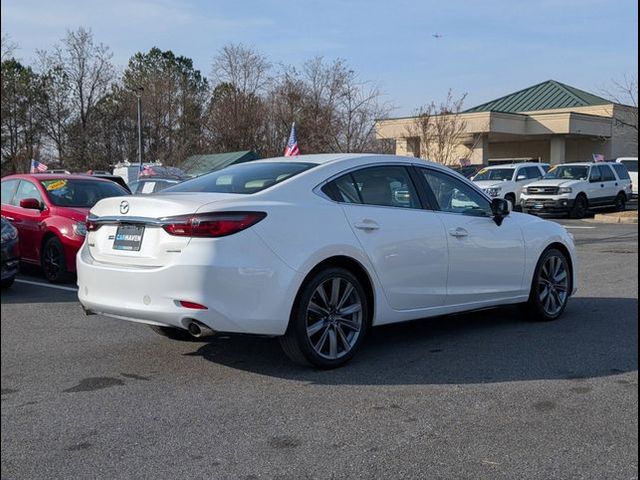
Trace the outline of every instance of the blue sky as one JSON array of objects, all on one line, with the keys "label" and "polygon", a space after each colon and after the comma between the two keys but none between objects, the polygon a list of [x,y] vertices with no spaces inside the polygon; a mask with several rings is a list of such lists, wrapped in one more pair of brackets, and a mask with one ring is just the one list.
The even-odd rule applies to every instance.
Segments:
[{"label": "blue sky", "polygon": [[[376,83],[396,107],[394,115],[410,114],[419,104],[444,97],[449,87],[458,93],[468,92],[467,107],[548,79],[554,79],[597,93],[626,74],[638,74],[638,10],[636,0],[542,0],[536,1],[414,0],[370,1],[350,0],[289,1],[283,0],[198,0],[84,0],[1,0],[1,27],[20,47],[16,55],[28,61],[37,49],[47,49],[65,34],[66,29],[84,26],[93,29],[96,39],[111,47],[117,65],[124,67],[131,54],[157,46],[193,58],[197,68],[209,75],[212,56],[221,46],[230,42],[242,43],[260,50],[273,61],[297,65],[316,55],[345,58],[362,78]],[[444,35],[439,39],[432,38],[435,32]]]}]

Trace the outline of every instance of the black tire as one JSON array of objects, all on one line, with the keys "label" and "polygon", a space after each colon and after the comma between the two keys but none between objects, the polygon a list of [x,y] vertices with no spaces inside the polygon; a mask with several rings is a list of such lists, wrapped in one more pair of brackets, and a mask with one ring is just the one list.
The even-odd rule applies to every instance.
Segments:
[{"label": "black tire", "polygon": [[626,210],[627,198],[625,194],[621,192],[620,192],[616,198],[614,206],[616,212],[621,212]]},{"label": "black tire", "polygon": [[[529,319],[536,321],[552,321],[558,319],[565,310],[572,291],[572,275],[569,261],[564,252],[554,248],[550,248],[543,253],[537,264],[533,278],[528,302],[522,305],[523,310]],[[566,284],[564,287],[564,296],[558,296],[558,293],[552,294],[549,290],[547,294],[560,301],[557,310],[551,311],[545,306],[544,286],[543,286],[545,274],[543,273],[545,268],[553,258],[557,259],[562,262],[562,266],[566,275]],[[558,287],[558,292],[562,291]]]},{"label": "black tire", "polygon": [[60,240],[56,237],[51,237],[45,244],[41,253],[41,265],[45,278],[52,283],[62,283],[68,280],[70,276],[66,267],[66,260],[63,246]]},{"label": "black tire", "polygon": [[583,194],[579,194],[576,198],[573,207],[570,212],[570,217],[574,219],[581,219],[585,217],[588,211],[588,202],[587,197]]},{"label": "black tire", "polygon": [[2,289],[9,288],[13,285],[15,280],[15,276],[0,281],[0,285]]},{"label": "black tire", "polygon": [[197,338],[192,336],[187,330],[177,328],[149,325],[152,330],[159,335],[173,340],[182,341],[190,341],[190,342],[198,340]]},{"label": "black tire", "polygon": [[[293,307],[288,328],[284,336],[279,338],[281,346],[287,356],[297,364],[324,369],[336,368],[348,362],[359,349],[368,329],[370,306],[366,293],[359,279],[348,270],[340,267],[328,267],[318,271],[305,281],[297,297]],[[326,314],[310,310],[319,307],[320,290],[327,292],[326,285],[338,281],[336,301],[332,303],[333,295],[324,299],[329,300],[319,310],[326,310]],[[353,302],[349,307],[361,308],[349,314],[341,313],[354,308],[343,308],[346,301]],[[312,334],[308,332],[321,323],[321,327]],[[309,327],[309,320],[314,323]],[[350,315],[350,319],[342,318]],[[343,352],[337,351],[342,347]],[[352,327],[357,326],[358,330]]]}]

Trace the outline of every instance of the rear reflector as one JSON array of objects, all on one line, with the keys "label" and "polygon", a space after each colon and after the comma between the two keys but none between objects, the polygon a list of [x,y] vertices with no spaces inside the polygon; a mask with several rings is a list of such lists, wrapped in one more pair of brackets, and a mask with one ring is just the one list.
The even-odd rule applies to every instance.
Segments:
[{"label": "rear reflector", "polygon": [[179,301],[180,306],[184,307],[185,308],[201,310],[207,310],[207,307],[203,305],[194,302],[182,300]]},{"label": "rear reflector", "polygon": [[204,237],[215,238],[231,235],[246,229],[257,223],[266,217],[266,213],[262,212],[221,212],[217,213],[207,213],[165,218],[163,220],[163,227],[166,232],[174,236],[195,237]]}]

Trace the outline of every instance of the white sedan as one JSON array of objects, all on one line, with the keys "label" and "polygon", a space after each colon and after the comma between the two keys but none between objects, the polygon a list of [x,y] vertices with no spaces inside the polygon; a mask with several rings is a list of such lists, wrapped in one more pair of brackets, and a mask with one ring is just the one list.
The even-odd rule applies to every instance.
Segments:
[{"label": "white sedan", "polygon": [[576,259],[572,237],[562,226],[532,216],[510,212],[507,200],[490,198],[468,180],[446,168],[414,158],[366,154],[331,154],[269,159],[240,164],[181,183],[158,194],[104,199],[95,205],[89,215],[86,240],[77,257],[79,299],[86,312],[150,325],[155,331],[170,338],[199,337],[219,331],[278,336],[285,353],[296,362],[327,368],[337,367],[352,358],[370,327],[509,304],[522,304],[531,316],[544,321],[559,318],[576,288]]}]

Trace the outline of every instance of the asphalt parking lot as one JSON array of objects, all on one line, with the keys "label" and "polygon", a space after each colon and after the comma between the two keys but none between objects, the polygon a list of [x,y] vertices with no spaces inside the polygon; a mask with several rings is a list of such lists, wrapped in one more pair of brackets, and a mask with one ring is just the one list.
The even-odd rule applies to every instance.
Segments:
[{"label": "asphalt parking lot", "polygon": [[[21,281],[2,293],[2,478],[265,478],[296,479],[382,478],[588,478],[629,479],[638,477],[638,238],[636,225],[602,225],[584,221],[561,221],[575,234],[579,251],[581,288],[558,323],[528,323],[514,307],[374,329],[362,352],[347,367],[333,371],[304,370],[286,361],[275,339],[219,336],[208,342],[176,342],[160,337],[146,327],[83,314],[70,284],[64,291]],[[22,281],[41,282],[34,271]]]}]

